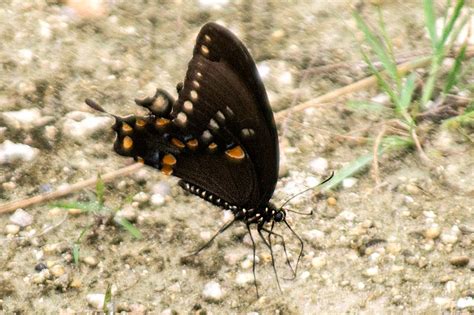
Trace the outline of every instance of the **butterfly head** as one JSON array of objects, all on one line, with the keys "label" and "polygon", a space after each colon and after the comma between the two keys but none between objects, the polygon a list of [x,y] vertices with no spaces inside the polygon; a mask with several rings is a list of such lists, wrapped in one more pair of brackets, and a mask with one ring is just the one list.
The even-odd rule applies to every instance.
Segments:
[{"label": "butterfly head", "polygon": [[285,209],[281,208],[277,208],[274,204],[270,203],[269,202],[268,207],[271,211],[271,219],[275,222],[280,222],[285,221],[286,216],[286,212]]}]

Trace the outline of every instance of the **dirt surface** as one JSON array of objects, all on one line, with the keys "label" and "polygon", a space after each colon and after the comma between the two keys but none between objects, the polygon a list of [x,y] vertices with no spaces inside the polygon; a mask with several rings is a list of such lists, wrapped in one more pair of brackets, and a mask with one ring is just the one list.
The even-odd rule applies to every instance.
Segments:
[{"label": "dirt surface", "polygon": [[[144,237],[136,239],[111,219],[113,213],[81,214],[44,204],[23,209],[28,213],[21,228],[11,214],[0,214],[0,313],[70,313],[96,309],[110,286],[115,310],[141,313],[206,313],[265,314],[414,313],[473,312],[474,296],[474,147],[464,135],[436,126],[425,139],[424,148],[433,165],[427,166],[414,151],[384,156],[380,161],[381,185],[377,186],[369,169],[345,182],[344,187],[318,195],[314,190],[294,199],[287,207],[302,212],[315,211],[312,216],[288,213],[290,224],[306,243],[296,279],[290,280],[281,245],[274,246],[282,291],[278,290],[268,251],[260,241],[257,245],[257,276],[261,297],[257,299],[252,276],[252,245],[244,226],[235,226],[219,237],[214,245],[194,258],[182,259],[206,241],[230,216],[195,196],[186,195],[176,184],[176,180],[147,167],[105,186],[106,205],[133,221]],[[275,112],[351,83],[366,76],[355,38],[360,38],[350,12],[357,5],[369,21],[376,26],[377,9],[366,1],[243,1],[207,6],[207,2],[169,1],[105,1],[101,6],[87,10],[87,1],[4,1],[0,5],[0,109],[3,114],[26,109],[19,120],[2,114],[0,122],[0,143],[7,140],[39,149],[32,160],[0,164],[0,203],[29,197],[123,167],[131,162],[113,153],[109,118],[76,126],[77,122],[101,116],[83,104],[86,97],[94,98],[110,111],[122,115],[139,112],[132,99],[152,95],[157,86],[174,93],[176,83],[182,81],[199,28],[207,21],[219,21],[235,31],[251,50],[260,70]],[[348,135],[374,139],[391,111],[353,111],[343,100],[287,116],[279,125],[282,173],[273,199],[277,205],[360,156],[372,152],[372,144],[351,139]],[[410,56],[429,47],[423,25],[423,10],[419,1],[372,1],[380,4],[399,56]],[[282,225],[275,229],[284,234],[292,262],[298,257],[299,243]],[[94,199],[94,189],[87,189],[63,199],[86,202]],[[379,93],[374,89],[351,96],[351,100],[370,99]],[[472,98],[474,78],[470,76],[460,93]],[[73,243],[80,244],[80,264],[73,263]]]}]

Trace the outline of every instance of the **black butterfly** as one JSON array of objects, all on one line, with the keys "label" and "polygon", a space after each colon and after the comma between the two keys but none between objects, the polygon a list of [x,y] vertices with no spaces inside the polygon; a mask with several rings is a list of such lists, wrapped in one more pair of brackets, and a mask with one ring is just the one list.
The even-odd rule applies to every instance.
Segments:
[{"label": "black butterfly", "polygon": [[[118,134],[113,148],[118,154],[132,157],[167,174],[181,178],[179,185],[187,191],[233,213],[234,219],[224,225],[212,239],[198,250],[195,254],[210,245],[213,239],[237,221],[245,223],[250,234],[250,225],[256,224],[258,233],[271,252],[273,267],[276,273],[271,240],[272,236],[281,238],[284,247],[283,237],[273,231],[274,222],[283,222],[299,240],[301,248],[295,270],[287,258],[287,262],[294,274],[303,251],[303,242],[286,221],[286,212],[269,201],[277,184],[279,161],[278,136],[273,115],[265,90],[252,57],[241,41],[227,29],[215,23],[209,23],[203,26],[197,38],[192,59],[189,63],[184,83],[177,85],[179,96],[176,101],[165,91],[158,89],[155,96],[135,101],[138,105],[148,108],[150,113],[144,117],[130,116],[123,118],[117,117],[113,128]],[[92,100],[85,100],[88,105],[100,111],[105,111]],[[255,277],[255,244],[252,237],[254,259],[253,270]],[[262,232],[268,233],[267,239]]]}]

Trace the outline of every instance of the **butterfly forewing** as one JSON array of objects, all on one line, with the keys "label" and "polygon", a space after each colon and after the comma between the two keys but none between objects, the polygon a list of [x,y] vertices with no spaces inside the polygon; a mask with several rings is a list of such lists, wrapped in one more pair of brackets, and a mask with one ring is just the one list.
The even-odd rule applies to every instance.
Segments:
[{"label": "butterfly forewing", "polygon": [[[267,204],[273,193],[278,175],[278,140],[274,120],[263,85],[258,75],[255,64],[247,50],[237,37],[226,29],[214,23],[208,23],[201,30],[198,36],[192,60],[190,61],[183,87],[180,91],[178,100],[174,105],[171,115],[184,137],[197,139],[201,144],[196,152],[186,151],[179,155],[174,174],[215,194],[238,206],[253,208]],[[202,134],[211,135],[211,141]],[[210,151],[209,144],[215,149]]]}]

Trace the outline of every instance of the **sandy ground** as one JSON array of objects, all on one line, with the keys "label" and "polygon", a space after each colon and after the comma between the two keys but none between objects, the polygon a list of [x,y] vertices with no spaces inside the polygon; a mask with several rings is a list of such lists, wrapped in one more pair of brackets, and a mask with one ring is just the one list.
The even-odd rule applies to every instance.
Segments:
[{"label": "sandy ground", "polygon": [[[45,204],[24,209],[27,213],[25,227],[18,228],[10,214],[0,215],[0,313],[72,313],[95,309],[110,286],[115,310],[141,313],[254,314],[424,313],[470,313],[474,303],[474,173],[474,146],[462,135],[437,126],[426,139],[425,151],[435,165],[428,167],[414,151],[384,156],[380,162],[381,185],[377,187],[368,169],[346,182],[342,188],[319,195],[312,191],[290,202],[292,210],[315,211],[311,217],[289,213],[289,221],[305,242],[304,254],[295,280],[284,280],[291,275],[285,264],[281,246],[275,246],[282,292],[278,290],[266,247],[258,243],[257,276],[261,297],[257,300],[251,272],[252,246],[244,226],[237,226],[219,237],[215,245],[192,259],[181,259],[208,239],[229,218],[218,209],[198,198],[184,194],[173,179],[146,168],[105,186],[106,206],[121,210],[144,235],[138,240],[110,219],[113,214],[80,214]],[[0,5],[0,110],[4,113],[27,109],[19,120],[2,114],[0,122],[0,143],[7,140],[39,149],[32,161],[3,164],[0,169],[0,203],[32,196],[122,167],[131,162],[112,153],[113,134],[108,128],[111,119],[93,120],[101,115],[92,112],[82,101],[87,97],[94,98],[115,114],[137,113],[132,99],[151,95],[157,86],[174,92],[176,83],[182,81],[199,27],[207,21],[221,21],[240,36],[255,57],[275,111],[313,98],[367,76],[355,40],[359,37],[350,9],[358,5],[367,19],[376,25],[376,8],[370,3],[350,1],[245,1],[209,6],[205,2],[169,1],[106,1],[100,6],[89,10],[85,1],[76,6],[75,1],[3,1]],[[290,115],[279,125],[282,174],[273,198],[277,204],[373,149],[370,144],[343,137],[366,128],[359,136],[376,138],[381,122],[390,117],[390,111],[355,111],[341,101]],[[407,57],[429,47],[423,26],[423,11],[419,1],[379,1],[398,55]],[[277,227],[289,244],[288,253],[294,262],[299,250],[297,239],[282,227]],[[63,200],[88,201],[94,199],[94,189],[80,191]],[[74,264],[72,250],[82,231],[79,265]],[[370,99],[379,93],[375,89],[352,96],[351,100]],[[459,90],[472,99],[473,75]]]}]

